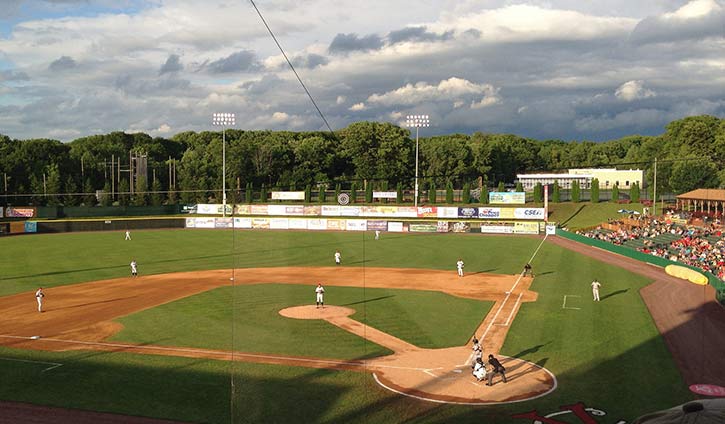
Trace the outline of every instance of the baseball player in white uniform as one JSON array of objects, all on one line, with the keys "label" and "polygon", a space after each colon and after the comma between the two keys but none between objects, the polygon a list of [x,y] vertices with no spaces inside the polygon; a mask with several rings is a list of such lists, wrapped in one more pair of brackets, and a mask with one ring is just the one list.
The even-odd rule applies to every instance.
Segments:
[{"label": "baseball player in white uniform", "polygon": [[485,365],[480,357],[474,363],[472,373],[477,380],[478,382],[483,381],[486,377],[486,370]]},{"label": "baseball player in white uniform", "polygon": [[125,232],[125,240],[131,240],[131,237],[130,232],[131,231],[127,230]]},{"label": "baseball player in white uniform", "polygon": [[131,272],[132,277],[137,277],[137,264],[135,260],[132,260],[130,264]]},{"label": "baseball player in white uniform", "polygon": [[463,278],[464,274],[463,270],[464,266],[464,262],[459,258],[456,264],[457,268],[458,276]]},{"label": "baseball player in white uniform", "polygon": [[324,298],[323,300],[324,295],[324,291],[325,291],[321,283],[318,283],[318,284],[315,290],[316,294],[316,308],[320,308],[321,306],[324,310]]},{"label": "baseball player in white uniform", "polygon": [[43,312],[42,307],[43,299],[45,295],[44,294],[42,287],[41,287],[36,291],[35,295],[38,306],[38,312]]},{"label": "baseball player in white uniform", "polygon": [[339,250],[336,250],[334,257],[336,265],[340,265],[341,261],[341,252],[340,254]]},{"label": "baseball player in white uniform", "polygon": [[482,358],[483,352],[482,347],[479,342],[478,339],[474,338],[473,341],[472,353],[473,359],[473,365],[475,366],[477,360],[481,360]]},{"label": "baseball player in white uniform", "polygon": [[378,240],[380,236],[380,232],[379,230],[375,230],[375,240]]},{"label": "baseball player in white uniform", "polygon": [[599,288],[600,290],[601,284],[596,278],[591,284],[593,296],[593,300],[596,301],[600,301]]}]

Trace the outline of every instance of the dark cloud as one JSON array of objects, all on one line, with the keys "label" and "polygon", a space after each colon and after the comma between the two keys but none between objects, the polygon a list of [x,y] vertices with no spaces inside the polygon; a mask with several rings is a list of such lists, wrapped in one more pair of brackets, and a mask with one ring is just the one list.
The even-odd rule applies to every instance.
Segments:
[{"label": "dark cloud", "polygon": [[356,34],[340,34],[342,33],[336,35],[328,48],[328,52],[335,54],[343,54],[354,51],[360,51],[377,50],[383,47],[383,40],[378,36],[373,34],[368,36],[360,37]]},{"label": "dark cloud", "polygon": [[0,73],[0,81],[26,81],[30,79],[28,75],[25,72],[12,70],[2,70]]},{"label": "dark cloud", "polygon": [[75,68],[77,64],[75,60],[68,56],[61,56],[60,58],[54,61],[49,65],[48,69],[55,72],[67,70]]},{"label": "dark cloud", "polygon": [[633,31],[630,38],[633,43],[642,44],[704,39],[710,37],[725,38],[725,8],[717,10],[712,10],[707,14],[697,17],[687,19],[683,19],[656,17],[648,17],[639,22]]},{"label": "dark cloud", "polygon": [[442,34],[438,34],[427,31],[427,27],[423,26],[418,27],[410,27],[395,31],[391,31],[387,37],[390,44],[394,44],[409,41],[421,41],[425,42],[438,41],[443,41],[451,39],[453,35],[453,31],[447,31]]},{"label": "dark cloud", "polygon": [[159,71],[159,75],[166,73],[171,73],[180,71],[183,69],[183,65],[180,63],[180,59],[179,55],[175,54],[171,54],[166,61],[161,67]]},{"label": "dark cloud", "polygon": [[304,56],[297,56],[292,59],[293,66],[311,69],[320,66],[325,65],[329,63],[329,59],[324,56],[312,53]]},{"label": "dark cloud", "polygon": [[261,65],[258,61],[254,52],[247,50],[243,50],[234,53],[225,58],[210,62],[206,67],[211,73],[220,73],[243,72],[254,71],[260,69]]}]

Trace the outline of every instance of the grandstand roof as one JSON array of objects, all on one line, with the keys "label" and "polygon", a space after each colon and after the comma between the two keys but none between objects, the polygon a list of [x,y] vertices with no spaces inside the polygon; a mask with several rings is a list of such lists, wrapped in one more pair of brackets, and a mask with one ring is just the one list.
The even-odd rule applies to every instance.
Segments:
[{"label": "grandstand roof", "polygon": [[721,189],[697,189],[677,196],[675,196],[679,199],[706,200],[725,201],[725,190]]}]

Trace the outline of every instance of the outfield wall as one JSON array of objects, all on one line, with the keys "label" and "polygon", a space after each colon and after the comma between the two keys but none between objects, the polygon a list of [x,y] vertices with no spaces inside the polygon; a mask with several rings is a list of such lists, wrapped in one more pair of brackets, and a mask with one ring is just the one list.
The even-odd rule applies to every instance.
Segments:
[{"label": "outfield wall", "polygon": [[103,219],[73,220],[37,221],[25,221],[25,233],[49,233],[72,232],[95,231],[115,231],[176,228],[184,228],[184,218],[150,218]]},{"label": "outfield wall", "polygon": [[708,283],[713,286],[716,292],[716,300],[720,303],[725,306],[725,283],[711,273],[702,270],[698,268],[664,258],[644,253],[628,247],[616,245],[600,240],[583,236],[575,233],[557,229],[556,235],[584,244],[599,248],[605,250],[643,262],[650,263],[664,268],[669,265],[683,266],[696,271],[704,275],[708,278]]}]

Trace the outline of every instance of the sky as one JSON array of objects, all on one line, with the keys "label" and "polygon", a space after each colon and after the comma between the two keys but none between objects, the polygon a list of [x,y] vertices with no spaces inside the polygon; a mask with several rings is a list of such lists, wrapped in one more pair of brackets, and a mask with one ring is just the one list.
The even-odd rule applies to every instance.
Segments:
[{"label": "sky", "polygon": [[[419,129],[421,137],[442,134],[509,133],[540,139],[604,141],[634,134],[660,135],[669,121],[703,113],[725,118],[725,0],[457,0],[259,0],[255,3],[333,130],[361,121],[390,122],[404,127],[406,115],[429,114],[431,127]],[[0,0],[0,133],[17,139],[50,138],[64,141],[113,131],[142,132],[168,138],[179,132],[212,130],[213,112],[236,112],[236,128],[300,131],[328,129],[249,0]]]}]

